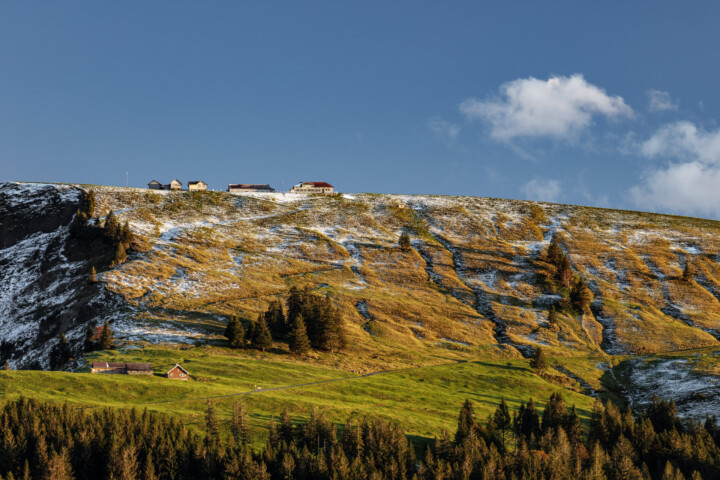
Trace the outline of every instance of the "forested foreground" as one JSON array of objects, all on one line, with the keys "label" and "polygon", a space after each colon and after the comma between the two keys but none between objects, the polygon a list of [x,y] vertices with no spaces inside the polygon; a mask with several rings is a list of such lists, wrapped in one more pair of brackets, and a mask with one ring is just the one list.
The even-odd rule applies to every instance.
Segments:
[{"label": "forested foreground", "polygon": [[713,418],[702,424],[682,424],[672,403],[658,400],[642,415],[634,415],[630,410],[620,411],[611,404],[595,404],[589,431],[583,432],[574,408],[567,409],[560,394],[554,394],[541,416],[531,400],[512,413],[503,400],[492,416],[479,424],[469,401],[462,406],[455,435],[443,432],[418,460],[405,434],[396,426],[383,421],[367,419],[359,423],[350,422],[339,428],[315,412],[305,424],[294,424],[286,411],[270,425],[269,438],[261,451],[253,451],[247,412],[242,404],[236,403],[227,429],[221,429],[214,406],[209,402],[204,435],[191,432],[175,419],[146,411],[105,409],[87,411],[71,406],[21,399],[7,403],[0,409],[0,474],[3,479],[241,479],[581,479],[631,480],[636,479],[720,479],[720,432]]}]

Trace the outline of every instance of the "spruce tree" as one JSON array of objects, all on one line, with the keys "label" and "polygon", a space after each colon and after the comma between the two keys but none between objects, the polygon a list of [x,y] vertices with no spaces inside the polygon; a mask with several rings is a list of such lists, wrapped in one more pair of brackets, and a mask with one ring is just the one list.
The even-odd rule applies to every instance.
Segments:
[{"label": "spruce tree", "polygon": [[475,433],[476,423],[474,416],[474,411],[472,403],[468,398],[463,405],[458,418],[458,425],[455,437],[455,444],[462,444],[464,440]]},{"label": "spruce tree", "polygon": [[95,283],[97,282],[96,275],[96,270],[94,266],[91,267],[89,282],[90,281],[91,283]]},{"label": "spruce tree", "polygon": [[118,220],[113,211],[110,211],[106,217],[104,227],[105,231],[105,235],[114,242],[118,240],[120,232],[120,228]]},{"label": "spruce tree", "polygon": [[90,352],[94,350],[96,346],[95,339],[95,333],[92,324],[88,324],[86,329],[86,333],[83,345],[84,352]]},{"label": "spruce tree", "polygon": [[142,480],[157,480],[158,478],[155,472],[155,469],[152,457],[152,451],[149,449],[145,458],[144,466],[143,471]]},{"label": "spruce tree", "polygon": [[116,248],[114,258],[112,264],[114,267],[122,263],[126,260],[127,256],[125,248],[122,242],[118,242]]},{"label": "spruce tree", "polygon": [[559,266],[563,256],[564,256],[564,253],[560,247],[557,235],[553,235],[552,239],[550,243],[546,254],[546,258],[547,262],[557,267]]},{"label": "spruce tree", "polygon": [[546,370],[547,366],[547,361],[542,347],[538,346],[535,350],[534,354],[530,361],[530,366],[540,374],[541,374]]},{"label": "spruce tree", "polygon": [[249,417],[245,406],[243,402],[239,402],[235,401],[233,405],[233,411],[231,423],[231,431],[234,440],[237,445],[240,445],[244,448],[249,447],[251,441],[249,421]]},{"label": "spruce tree", "polygon": [[228,339],[229,343],[232,348],[240,348],[244,346],[245,340],[245,333],[239,320],[237,317],[232,317],[228,322],[224,335]]},{"label": "spruce tree", "polygon": [[126,221],[123,226],[120,233],[120,237],[121,243],[123,243],[126,248],[129,248],[133,241],[134,237],[130,228],[128,220]]},{"label": "spruce tree", "polygon": [[289,340],[289,346],[291,353],[300,354],[307,352],[310,348],[310,342],[308,338],[306,328],[303,320],[302,315],[298,315],[294,320]]},{"label": "spruce tree", "polygon": [[556,271],[556,278],[560,286],[568,289],[572,287],[573,276],[571,264],[569,258],[563,254],[560,261]]},{"label": "spruce tree", "polygon": [[252,344],[255,348],[259,348],[264,352],[266,348],[272,347],[272,338],[269,330],[265,321],[264,315],[258,315],[258,320],[255,326],[254,336],[252,340]]},{"label": "spruce tree", "polygon": [[265,315],[266,321],[273,337],[277,339],[284,339],[288,334],[288,324],[283,309],[282,304],[278,299],[271,302]]},{"label": "spruce tree", "polygon": [[87,208],[86,207],[86,212],[89,218],[91,218],[94,216],[96,207],[96,201],[95,194],[94,190],[90,190],[86,198]]},{"label": "spruce tree", "polygon": [[683,270],[682,279],[684,282],[688,283],[694,280],[695,270],[693,266],[692,262],[689,258],[685,264],[685,266]]},{"label": "spruce tree", "polygon": [[73,474],[68,452],[64,446],[59,453],[55,452],[51,455],[45,468],[43,478],[50,480],[72,480],[75,478]]},{"label": "spruce tree", "polygon": [[101,350],[107,350],[112,348],[114,342],[113,337],[113,333],[110,328],[108,321],[106,320],[104,324],[102,332],[100,337],[99,346]]},{"label": "spruce tree", "polygon": [[404,229],[399,238],[399,247],[404,251],[408,251],[412,248],[409,235],[406,230],[405,231]]},{"label": "spruce tree", "polygon": [[550,307],[548,314],[548,324],[552,327],[557,326],[559,321],[559,315],[556,307],[554,305]]},{"label": "spruce tree", "polygon": [[570,294],[570,300],[573,306],[579,313],[583,314],[589,312],[589,308],[592,301],[592,293],[585,283],[581,278],[578,278]]},{"label": "spruce tree", "polygon": [[492,418],[495,429],[497,429],[501,435],[503,449],[506,445],[506,432],[510,430],[511,424],[511,418],[508,406],[503,396],[500,403],[496,409]]},{"label": "spruce tree", "polygon": [[205,419],[206,435],[206,442],[211,445],[215,445],[219,439],[219,426],[216,409],[211,399],[207,399],[207,407]]},{"label": "spruce tree", "polygon": [[11,368],[9,363],[10,362],[6,360],[4,364],[3,369],[7,371],[12,369]]}]

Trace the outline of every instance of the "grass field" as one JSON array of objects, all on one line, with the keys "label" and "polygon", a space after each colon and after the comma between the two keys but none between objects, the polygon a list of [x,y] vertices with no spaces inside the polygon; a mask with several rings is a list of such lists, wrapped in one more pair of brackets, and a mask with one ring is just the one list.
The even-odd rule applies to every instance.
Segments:
[{"label": "grass field", "polygon": [[[469,398],[475,403],[477,416],[482,421],[493,411],[501,398],[505,398],[512,410],[532,396],[541,408],[552,392],[561,391],[569,403],[576,404],[581,418],[588,419],[592,405],[592,398],[548,382],[531,371],[525,359],[467,361],[380,373],[372,376],[358,377],[344,370],[315,366],[258,352],[244,353],[213,347],[194,347],[182,350],[171,348],[128,349],[125,353],[100,352],[88,357],[88,361],[97,360],[152,363],[155,373],[152,377],[33,371],[0,371],[0,398],[7,400],[22,395],[42,400],[63,401],[88,407],[145,408],[179,417],[191,428],[201,429],[208,396],[213,398],[221,419],[229,419],[233,401],[245,401],[252,418],[252,427],[262,437],[272,416],[277,417],[286,407],[296,421],[307,418],[313,409],[320,409],[331,420],[338,423],[367,416],[380,417],[396,422],[421,445],[445,429],[454,433],[458,411],[464,400]],[[159,376],[177,362],[182,363],[195,377],[190,381],[169,380]],[[329,380],[339,381],[273,391],[254,391],[257,388],[267,389]]]}]

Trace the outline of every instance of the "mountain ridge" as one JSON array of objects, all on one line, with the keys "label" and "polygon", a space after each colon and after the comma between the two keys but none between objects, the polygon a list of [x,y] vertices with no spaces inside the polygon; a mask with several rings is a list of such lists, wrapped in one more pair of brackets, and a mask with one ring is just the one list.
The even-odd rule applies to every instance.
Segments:
[{"label": "mountain ridge", "polygon": [[[210,192],[164,192],[116,187],[88,186],[96,193],[98,216],[113,210],[121,222],[127,221],[144,246],[121,265],[97,274],[105,289],[124,305],[112,319],[119,338],[130,343],[175,343],[223,345],[223,326],[233,314],[251,322],[272,298],[283,298],[291,286],[308,287],[329,294],[344,313],[351,347],[344,357],[320,359],[351,370],[363,371],[397,365],[430,363],[437,357],[468,358],[483,354],[497,357],[527,355],[540,345],[555,355],[607,355],[645,353],[717,345],[720,326],[720,244],[716,239],[720,223],[712,220],[536,202],[469,197],[414,195],[355,194],[320,196]],[[595,297],[587,314],[562,314],[557,325],[548,325],[548,309],[562,296],[547,283],[553,268],[543,258],[552,236],[557,236],[571,261],[574,273],[585,281]],[[410,232],[412,249],[404,252],[396,243],[402,231]],[[686,261],[693,263],[695,273],[689,282],[681,280]]]}]

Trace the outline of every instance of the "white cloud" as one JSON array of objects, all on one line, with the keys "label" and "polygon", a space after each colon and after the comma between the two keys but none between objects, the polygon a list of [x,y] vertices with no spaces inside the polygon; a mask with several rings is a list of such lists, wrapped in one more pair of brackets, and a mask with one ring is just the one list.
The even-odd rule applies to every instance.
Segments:
[{"label": "white cloud", "polygon": [[640,152],[648,158],[663,157],[672,159],[671,163],[654,168],[647,172],[641,184],[637,185],[630,190],[630,195],[636,206],[642,208],[689,214],[695,214],[720,218],[720,130],[708,131],[701,129],[689,122],[679,122],[662,127],[641,145]]},{"label": "white cloud", "polygon": [[695,159],[711,163],[720,163],[720,130],[710,132],[699,129],[691,122],[683,121],[663,126],[651,137],[641,145],[641,153],[648,157],[667,157],[685,159]]},{"label": "white cloud", "polygon": [[440,117],[436,116],[428,119],[427,122],[427,128],[438,138],[443,140],[452,142],[457,138],[460,132],[460,127],[445,120]]},{"label": "white cloud", "polygon": [[647,92],[649,99],[649,110],[652,112],[657,112],[669,110],[677,110],[678,106],[677,102],[673,102],[672,98],[668,92],[659,90],[654,90],[654,89]]},{"label": "white cloud", "polygon": [[673,213],[696,214],[720,218],[720,170],[717,166],[704,164],[700,162],[687,162],[689,163],[672,164],[664,168],[651,172],[645,179],[643,184],[633,187],[630,191],[631,198],[639,208],[665,211]]},{"label": "white cloud", "polygon": [[557,202],[561,192],[561,185],[559,180],[535,178],[523,186],[521,189],[528,199],[549,202]]},{"label": "white cloud", "polygon": [[633,112],[620,96],[609,96],[602,89],[587,82],[582,75],[576,74],[569,77],[557,76],[544,80],[533,78],[518,79],[504,84],[500,87],[501,97],[483,100],[473,98],[467,99],[460,104],[460,111],[469,119],[482,119],[490,125],[490,135],[495,139],[507,141],[517,137],[550,137],[558,139],[570,139],[590,126],[594,115],[603,115],[609,118],[632,116]]}]

